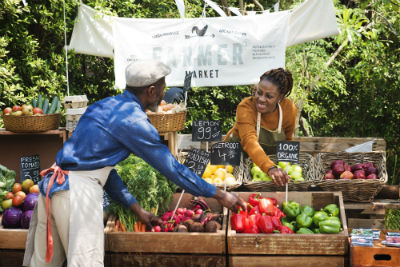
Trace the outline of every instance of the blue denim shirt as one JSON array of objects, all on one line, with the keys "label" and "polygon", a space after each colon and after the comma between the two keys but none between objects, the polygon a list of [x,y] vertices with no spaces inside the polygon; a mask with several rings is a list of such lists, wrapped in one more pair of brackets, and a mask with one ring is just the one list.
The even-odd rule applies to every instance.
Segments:
[{"label": "blue denim shirt", "polygon": [[[162,142],[156,128],[152,126],[139,99],[133,94],[126,90],[120,95],[106,98],[89,106],[81,118],[71,137],[65,142],[63,148],[57,153],[56,162],[63,170],[92,170],[115,165],[126,158],[132,153],[137,155],[187,192],[197,196],[211,197],[215,195],[216,188],[192,172],[185,166],[179,163]],[[130,194],[117,172],[113,169],[110,174],[104,188],[111,198],[128,207],[135,203],[136,199]]]}]

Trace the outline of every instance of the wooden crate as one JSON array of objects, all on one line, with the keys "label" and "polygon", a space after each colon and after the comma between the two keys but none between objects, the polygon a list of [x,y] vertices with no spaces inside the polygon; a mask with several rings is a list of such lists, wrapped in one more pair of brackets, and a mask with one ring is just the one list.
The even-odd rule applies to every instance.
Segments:
[{"label": "wooden crate", "polygon": [[[269,256],[286,255],[284,256],[298,255],[323,256],[338,255],[343,256],[348,253],[348,236],[346,219],[341,192],[289,192],[289,200],[298,202],[302,205],[311,205],[317,210],[322,209],[326,204],[334,203],[338,205],[340,209],[340,217],[342,224],[343,231],[338,234],[296,234],[292,235],[278,234],[240,234],[231,229],[230,220],[228,218],[228,227],[227,236],[228,252],[229,256],[238,255],[258,256],[257,255]],[[285,192],[261,192],[261,196],[275,197],[278,201],[280,207],[285,200]],[[244,199],[247,200],[251,192],[238,192],[237,194]]]},{"label": "wooden crate", "polygon": [[[106,239],[109,251],[113,252],[146,253],[169,254],[194,254],[200,256],[199,254],[206,254],[201,257],[205,257],[211,254],[218,255],[225,257],[226,250],[225,243],[225,239],[227,212],[226,208],[223,208],[214,198],[205,198],[211,209],[224,215],[223,218],[222,230],[220,230],[215,233],[193,233],[171,232],[162,232],[158,233],[152,232],[117,232],[113,231],[114,227],[114,219],[109,218],[106,229]],[[194,197],[190,194],[185,193],[180,203],[179,207],[190,207],[190,200]],[[170,205],[171,210],[175,207],[180,195],[181,194],[174,194],[173,200]],[[158,266],[155,261],[151,260],[152,264]],[[154,260],[158,257],[152,257]],[[144,264],[149,261],[143,261]],[[135,254],[131,254],[133,258]]]},{"label": "wooden crate", "polygon": [[381,231],[381,235],[379,240],[374,240],[374,247],[350,247],[350,266],[355,267],[390,267],[400,267],[400,248],[394,247],[388,247],[380,243],[385,238],[386,231]]},{"label": "wooden crate", "polygon": [[249,267],[293,267],[297,266],[302,267],[313,267],[317,266],[324,267],[330,267],[347,266],[347,260],[345,256],[285,256],[272,256],[268,255],[264,256],[250,255],[241,256],[237,255],[235,256],[229,256],[229,266],[234,267],[234,266]]},{"label": "wooden crate", "polygon": [[27,229],[8,229],[4,228],[1,222],[2,221],[2,217],[0,214],[0,249],[10,249],[8,250],[17,249],[25,249],[25,244],[27,239],[28,231]]}]

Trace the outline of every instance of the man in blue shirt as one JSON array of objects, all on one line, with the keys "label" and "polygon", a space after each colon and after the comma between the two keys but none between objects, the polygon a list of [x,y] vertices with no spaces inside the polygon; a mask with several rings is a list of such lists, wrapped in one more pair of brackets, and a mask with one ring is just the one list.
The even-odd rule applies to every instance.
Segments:
[{"label": "man in blue shirt", "polygon": [[27,243],[33,238],[33,252],[26,251],[24,264],[29,262],[30,266],[61,266],[66,258],[69,266],[103,266],[104,248],[104,241],[102,217],[102,197],[103,187],[111,198],[130,208],[147,227],[161,223],[161,219],[141,207],[127,189],[113,167],[132,153],[140,157],[187,192],[197,196],[214,197],[220,204],[236,211],[239,205],[245,208],[245,202],[232,194],[218,189],[205,181],[176,160],[166,146],[162,144],[158,132],[151,124],[144,109],[156,110],[164,96],[165,78],[170,72],[170,68],[161,62],[149,61],[139,61],[126,66],[126,90],[120,95],[104,99],[89,106],[81,118],[74,132],[57,154],[55,166],[42,172],[44,177],[39,185],[41,193],[37,207],[37,226],[30,231]]}]

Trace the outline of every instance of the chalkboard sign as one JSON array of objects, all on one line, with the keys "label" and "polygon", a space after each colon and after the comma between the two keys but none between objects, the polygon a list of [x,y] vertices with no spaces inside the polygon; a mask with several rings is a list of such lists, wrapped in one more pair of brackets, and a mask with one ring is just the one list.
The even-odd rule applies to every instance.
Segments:
[{"label": "chalkboard sign", "polygon": [[299,160],[300,145],[299,142],[289,141],[279,141],[277,144],[277,154],[276,152],[277,161],[288,162],[298,162]]},{"label": "chalkboard sign", "polygon": [[214,144],[211,148],[211,164],[214,165],[229,165],[236,166],[240,165],[241,150],[241,146],[239,142],[221,142]]},{"label": "chalkboard sign", "polygon": [[191,81],[193,73],[194,72],[187,72],[185,76],[183,89],[184,91],[185,92],[189,90],[191,86]]},{"label": "chalkboard sign", "polygon": [[220,121],[212,121],[194,120],[192,126],[192,141],[220,141],[222,140],[221,125]]},{"label": "chalkboard sign", "polygon": [[184,162],[184,165],[189,168],[192,172],[196,173],[200,178],[203,174],[209,161],[209,159],[210,153],[199,149],[193,148],[189,151],[189,152]]},{"label": "chalkboard sign", "polygon": [[40,178],[40,159],[39,155],[34,155],[30,156],[20,157],[20,172],[21,182],[26,179],[31,179],[33,180],[35,184],[39,182]]}]

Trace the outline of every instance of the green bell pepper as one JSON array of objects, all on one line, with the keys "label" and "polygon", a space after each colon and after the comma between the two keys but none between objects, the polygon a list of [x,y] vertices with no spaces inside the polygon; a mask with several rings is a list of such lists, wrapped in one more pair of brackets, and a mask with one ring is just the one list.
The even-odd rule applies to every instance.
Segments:
[{"label": "green bell pepper", "polygon": [[316,235],[317,234],[321,233],[319,229],[320,228],[314,228],[313,231]]},{"label": "green bell pepper", "polygon": [[295,222],[294,221],[292,222],[283,222],[282,225],[286,226],[292,230],[293,231],[295,231],[296,226],[295,228]]},{"label": "green bell pepper", "polygon": [[325,206],[323,210],[329,214],[327,215],[334,216],[338,216],[339,214],[339,209],[337,205],[335,204],[329,204]]},{"label": "green bell pepper", "polygon": [[305,228],[304,227],[300,228],[300,229],[296,231],[296,234],[314,234],[314,232],[308,228]]},{"label": "green bell pepper", "polygon": [[319,228],[321,233],[334,234],[338,234],[340,231],[341,225],[340,221],[330,218],[329,219],[322,221],[319,224]]},{"label": "green bell pepper", "polygon": [[300,213],[300,207],[299,203],[293,201],[283,202],[283,211],[287,217],[288,216],[290,218],[296,218]]},{"label": "green bell pepper", "polygon": [[311,217],[314,215],[315,211],[311,206],[305,205],[303,206],[301,206],[300,211],[301,213],[305,213],[307,215]]},{"label": "green bell pepper", "polygon": [[296,218],[296,222],[299,228],[305,227],[306,228],[310,226],[311,226],[312,222],[313,222],[311,217],[304,213],[300,213]]},{"label": "green bell pepper", "polygon": [[319,222],[323,221],[329,218],[328,214],[324,211],[316,211],[314,215],[312,219],[313,219],[313,222],[315,226],[318,226],[319,224]]}]

